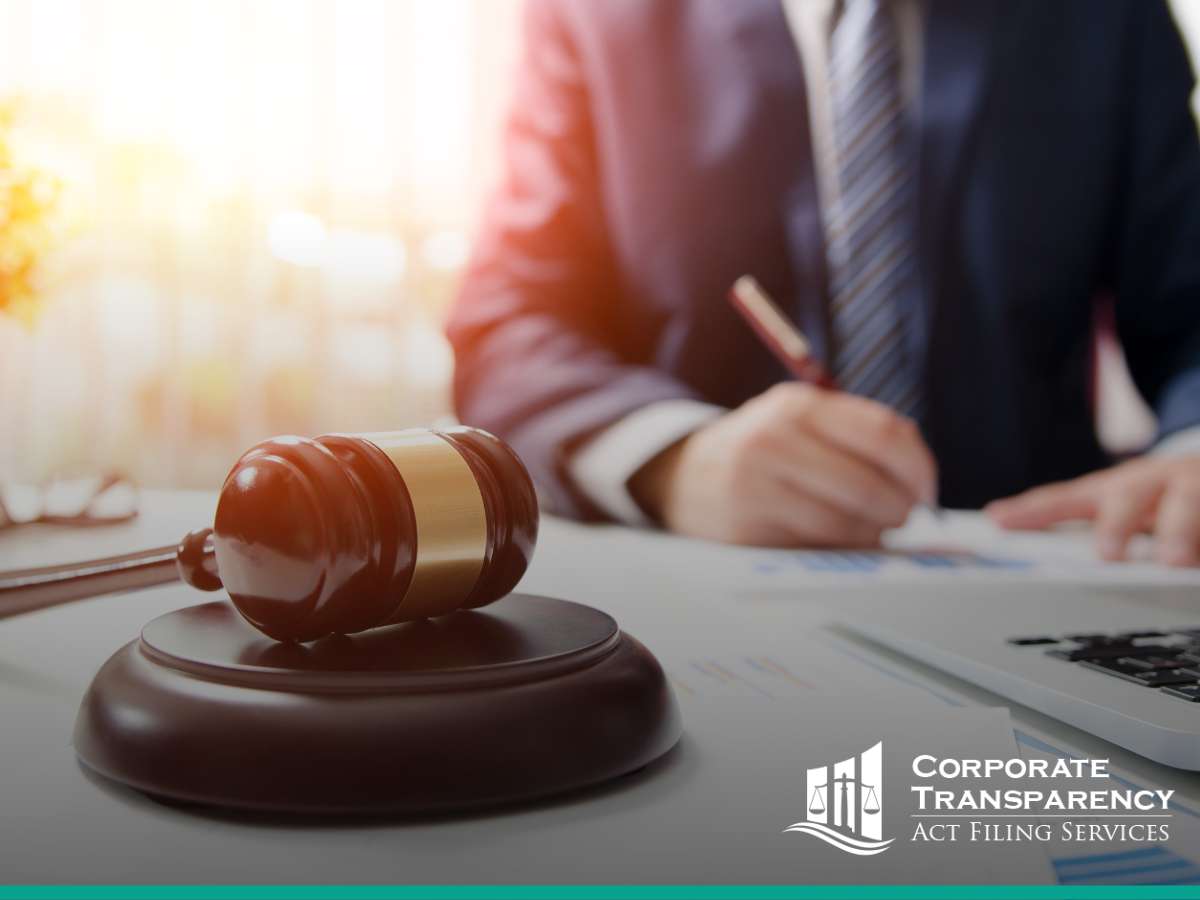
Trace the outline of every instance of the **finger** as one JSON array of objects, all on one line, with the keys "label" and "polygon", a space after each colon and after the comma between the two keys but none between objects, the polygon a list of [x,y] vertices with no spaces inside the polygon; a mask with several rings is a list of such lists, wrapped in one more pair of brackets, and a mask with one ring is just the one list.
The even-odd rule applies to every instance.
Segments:
[{"label": "finger", "polygon": [[818,500],[785,480],[765,475],[746,485],[743,510],[752,512],[732,524],[731,530],[723,539],[744,545],[782,547],[835,546],[858,547],[878,546],[881,528],[851,516]]},{"label": "finger", "polygon": [[808,403],[798,409],[795,420],[819,434],[828,442],[867,462],[899,485],[912,497],[922,502],[935,503],[937,487],[937,466],[914,421],[877,402],[842,392],[814,391]]},{"label": "finger", "polygon": [[776,504],[771,515],[772,520],[790,535],[796,546],[866,548],[879,546],[882,530],[879,525],[848,513],[809,494],[797,491],[782,480],[779,484],[780,492],[788,498],[786,502]]},{"label": "finger", "polygon": [[1156,536],[1156,556],[1160,562],[1173,566],[1194,566],[1200,564],[1200,479],[1193,478],[1174,480],[1168,484],[1159,506],[1155,532]]},{"label": "finger", "polygon": [[1041,530],[1066,521],[1092,519],[1096,511],[1096,503],[1094,498],[1074,487],[1034,494],[1030,493],[994,502],[986,507],[985,511],[995,523],[1006,529]]},{"label": "finger", "polygon": [[1114,480],[1107,487],[1098,504],[1096,519],[1096,538],[1098,554],[1103,558],[1112,561],[1124,559],[1129,540],[1138,531],[1148,515],[1156,507],[1163,492],[1163,482],[1161,478],[1141,478]]},{"label": "finger", "polygon": [[1005,528],[1035,530],[1043,529],[1064,521],[1094,518],[1097,506],[1096,497],[1099,492],[1095,485],[1076,480],[1038,487],[1013,497],[992,502],[984,510],[998,525]]},{"label": "finger", "polygon": [[880,528],[900,526],[905,521],[914,504],[914,498],[906,491],[872,465],[848,453],[841,448],[827,444],[818,436],[802,431],[794,423],[790,423],[781,437],[781,451],[770,457],[775,475],[801,491],[818,499],[827,505],[841,510],[853,518],[872,523]]}]

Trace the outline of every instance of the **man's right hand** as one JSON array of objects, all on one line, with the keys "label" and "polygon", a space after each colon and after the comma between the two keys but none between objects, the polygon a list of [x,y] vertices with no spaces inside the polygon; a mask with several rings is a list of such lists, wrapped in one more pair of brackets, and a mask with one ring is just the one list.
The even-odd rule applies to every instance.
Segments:
[{"label": "man's right hand", "polygon": [[687,437],[649,462],[631,479],[630,488],[639,503],[669,529],[687,535],[732,543],[768,546],[877,546],[882,530],[902,524],[915,504],[935,502],[937,478],[936,463],[913,422],[875,401],[790,381],[776,386]]}]

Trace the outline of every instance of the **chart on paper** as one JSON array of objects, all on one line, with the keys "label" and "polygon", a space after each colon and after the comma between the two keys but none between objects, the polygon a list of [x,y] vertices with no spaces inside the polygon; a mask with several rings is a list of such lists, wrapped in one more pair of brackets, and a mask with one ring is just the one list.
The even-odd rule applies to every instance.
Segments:
[{"label": "chart on paper", "polygon": [[913,575],[938,574],[967,571],[1020,572],[1035,566],[1032,560],[1001,556],[991,556],[954,548],[931,548],[922,550],[852,551],[823,550],[772,552],[759,558],[753,567],[756,574],[770,576],[795,571],[818,575],[823,574],[873,575],[901,574],[904,570]]},{"label": "chart on paper", "polygon": [[1200,570],[1170,569],[1153,563],[1149,538],[1135,539],[1128,562],[1115,563],[1098,560],[1090,534],[1083,528],[1041,533],[1006,532],[977,512],[950,512],[938,517],[918,510],[904,527],[887,534],[881,550],[798,549],[794,550],[744,550],[740,576],[748,586],[852,582],[893,583],[1008,581],[1038,581],[1083,583],[1200,586]]}]

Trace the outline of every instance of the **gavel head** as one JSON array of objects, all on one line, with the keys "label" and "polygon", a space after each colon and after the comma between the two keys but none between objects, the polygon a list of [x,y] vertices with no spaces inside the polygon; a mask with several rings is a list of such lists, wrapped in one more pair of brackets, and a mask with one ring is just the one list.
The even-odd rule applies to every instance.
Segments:
[{"label": "gavel head", "polygon": [[220,578],[235,607],[254,627],[279,640],[305,641],[487,605],[511,591],[526,570],[536,542],[538,511],[533,485],[521,461],[505,443],[485,432],[467,427],[435,431],[419,429],[377,434],[333,434],[311,439],[284,436],[258,444],[240,458],[227,477],[218,502],[212,538]]}]

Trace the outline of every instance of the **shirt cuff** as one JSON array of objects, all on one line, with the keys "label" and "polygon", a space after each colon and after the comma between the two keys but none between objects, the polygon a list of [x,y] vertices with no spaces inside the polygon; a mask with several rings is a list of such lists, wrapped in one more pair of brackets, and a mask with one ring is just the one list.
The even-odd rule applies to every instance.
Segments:
[{"label": "shirt cuff", "polygon": [[629,481],[645,464],[680,440],[725,413],[724,408],[692,400],[673,400],[653,403],[623,417],[588,440],[569,459],[567,469],[576,486],[588,499],[615,520],[628,525],[652,525],[629,491]]},{"label": "shirt cuff", "polygon": [[1154,446],[1151,450],[1152,455],[1175,456],[1200,455],[1200,426],[1193,426],[1175,432]]}]

